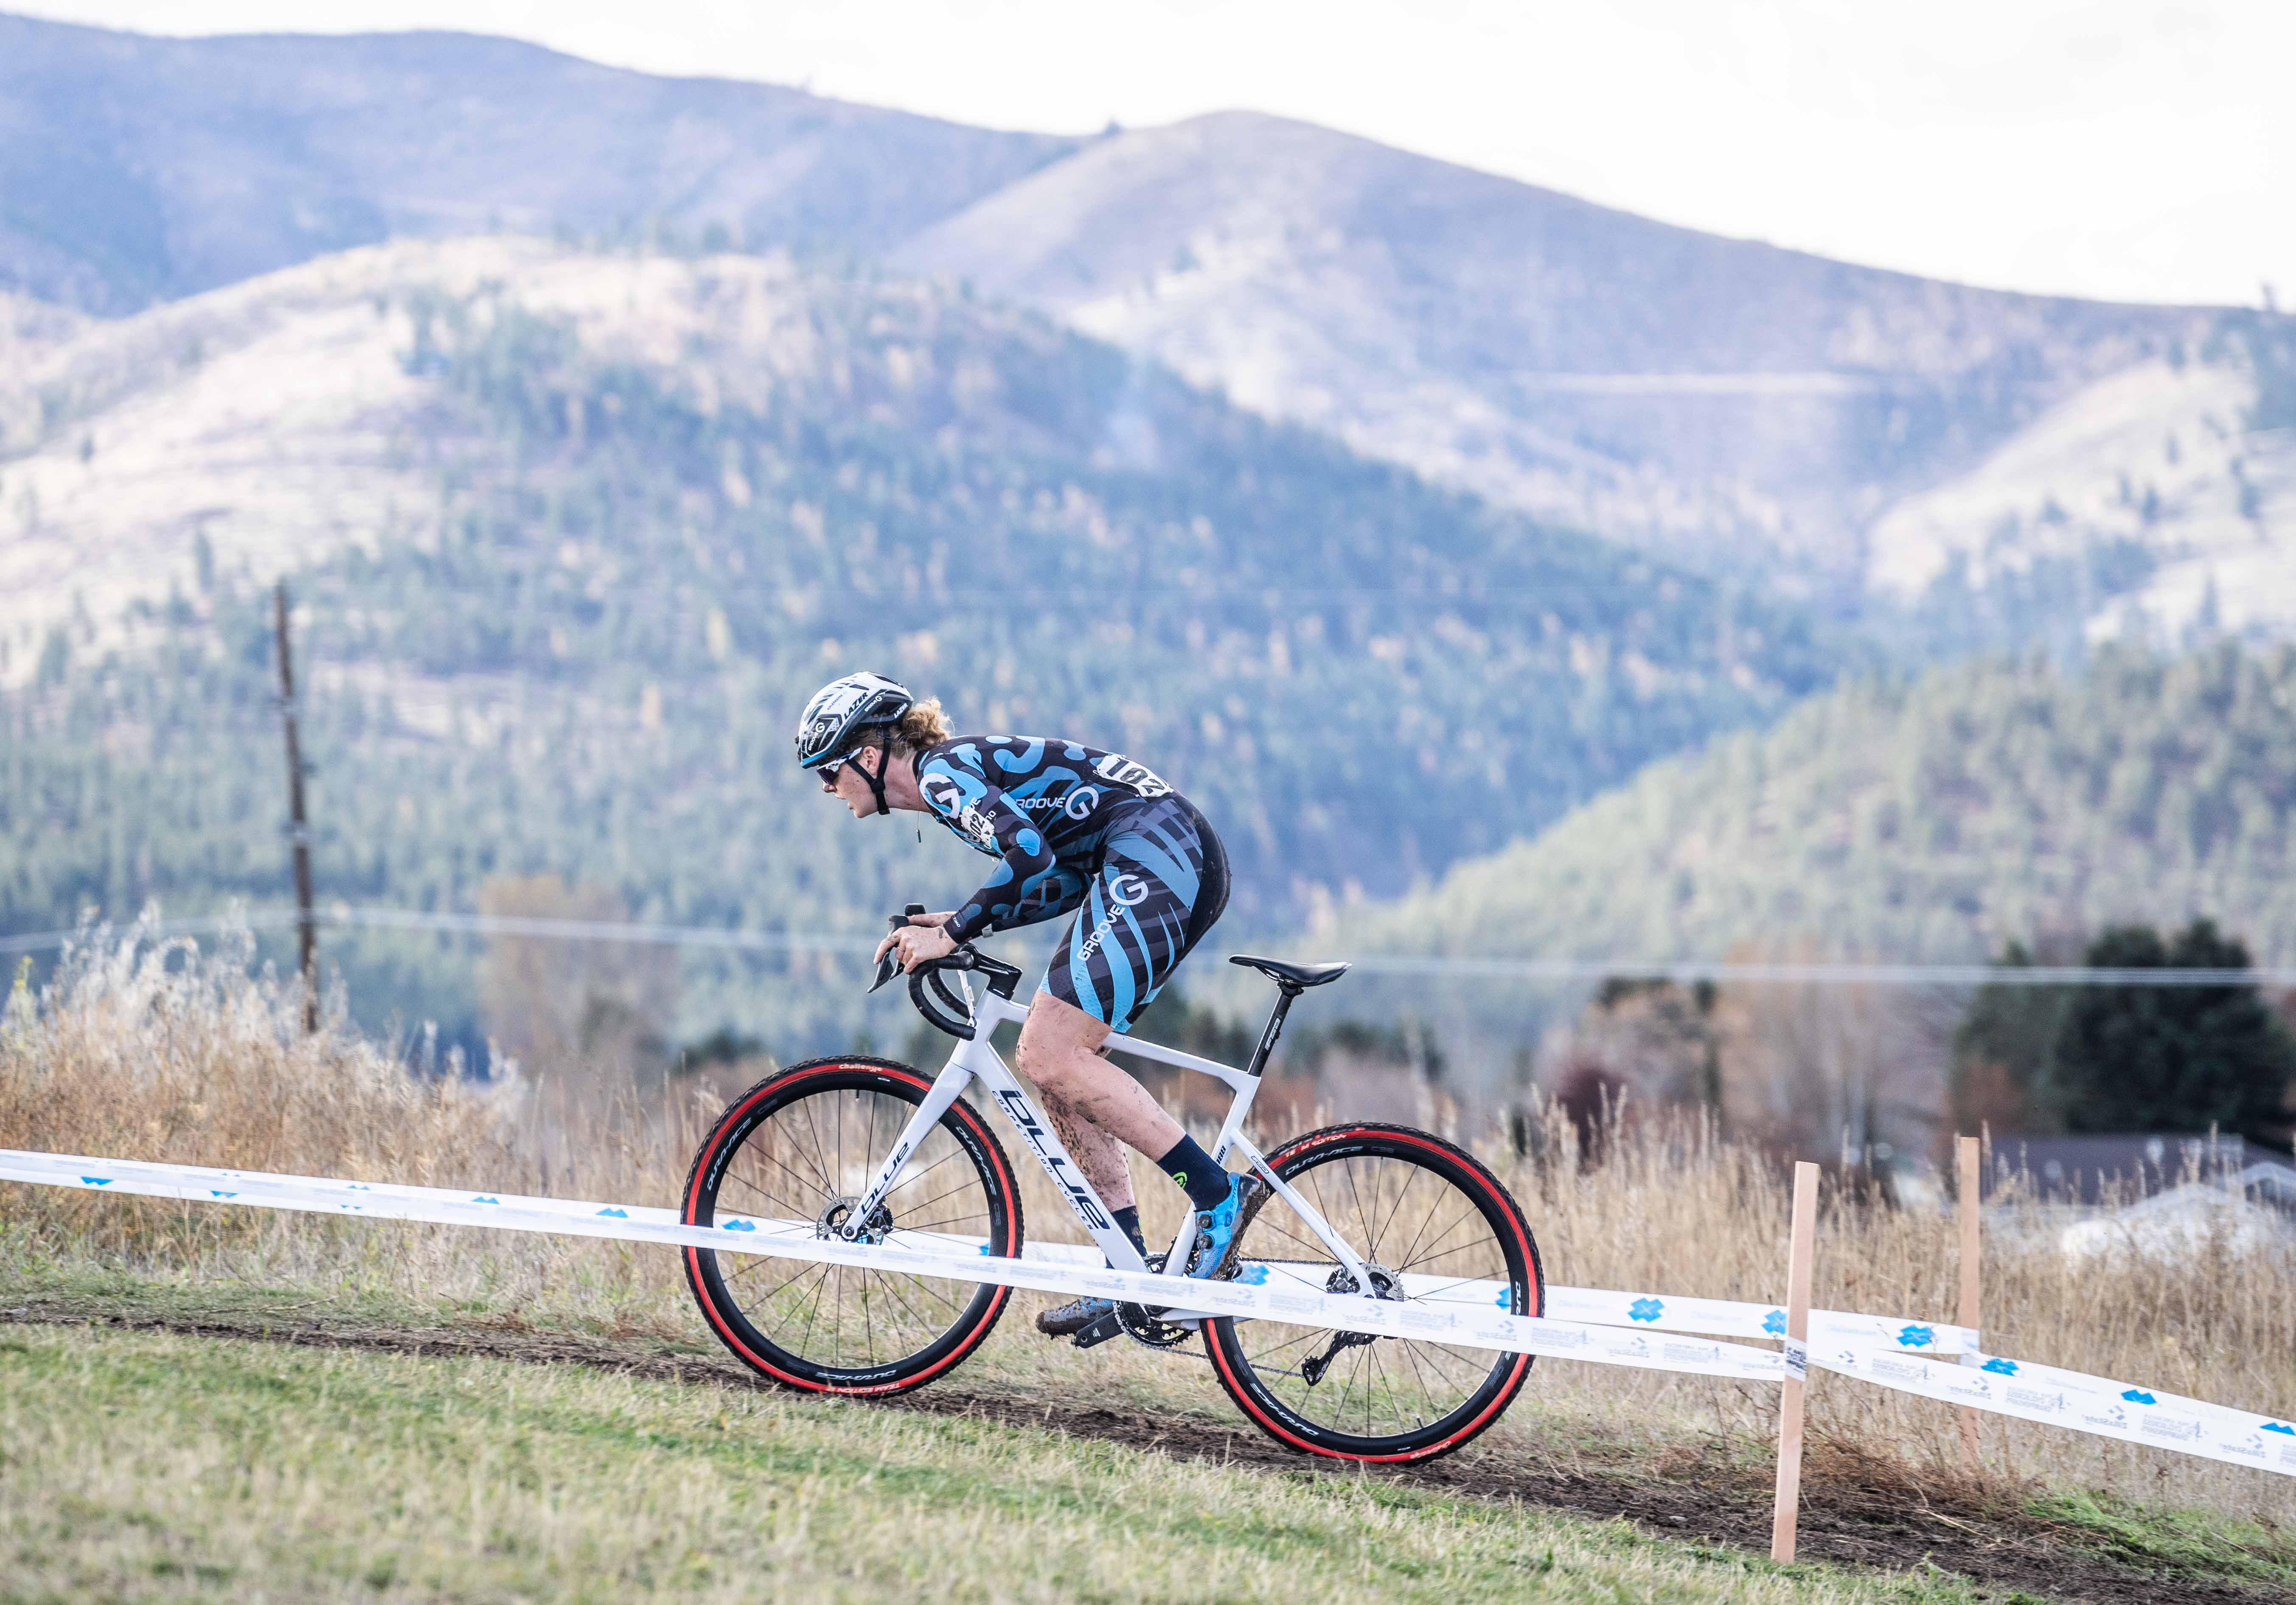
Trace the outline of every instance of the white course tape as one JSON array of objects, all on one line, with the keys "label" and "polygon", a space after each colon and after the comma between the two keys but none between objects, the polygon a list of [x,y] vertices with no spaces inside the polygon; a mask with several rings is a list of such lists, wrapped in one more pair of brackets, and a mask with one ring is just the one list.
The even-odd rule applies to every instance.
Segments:
[{"label": "white course tape", "polygon": [[682,1224],[665,1211],[591,1202],[0,1150],[0,1180],[250,1207],[663,1243],[1071,1294],[1089,1293],[1168,1308],[1173,1312],[1267,1320],[1477,1348],[1741,1379],[1775,1380],[1780,1372],[1777,1354],[1743,1347],[1508,1314],[1480,1303],[1336,1296],[1289,1279],[1210,1282],[1069,1263],[1004,1258],[954,1249],[944,1240],[895,1232],[879,1246],[856,1245],[814,1236],[810,1224],[724,1216],[710,1228]]},{"label": "white course tape", "polygon": [[[1603,1323],[1777,1341],[1786,1334],[1786,1314],[1782,1306],[1736,1301],[1680,1298],[1549,1285],[1546,1312],[1554,1317]],[[1897,1317],[1813,1309],[1808,1313],[1810,1345],[1833,1344],[1930,1355],[1957,1355],[1977,1349],[1977,1333],[1955,1325]]]},{"label": "white course tape", "polygon": [[[1766,1381],[1781,1380],[1787,1363],[1778,1352],[1676,1335],[1710,1332],[1782,1337],[1783,1319],[1769,1306],[1550,1287],[1548,1307],[1577,1315],[1612,1314],[1633,1323],[1511,1315],[1494,1306],[1493,1284],[1406,1277],[1406,1300],[1376,1300],[1322,1291],[1323,1267],[1301,1261],[1247,1263],[1239,1280],[1218,1282],[1108,1269],[1093,1250],[1068,1244],[1029,1245],[1021,1260],[987,1256],[984,1245],[933,1233],[896,1233],[876,1247],[818,1239],[809,1223],[726,1216],[713,1227],[685,1226],[672,1211],[654,1208],[0,1150],[0,1180],[204,1202],[697,1247],[1063,1293],[1092,1293],[1187,1312],[1257,1319],[1654,1370]],[[2296,1476],[2296,1423],[2073,1372],[1980,1354],[1964,1329],[1838,1312],[1812,1311],[1808,1364],[1896,1390],[2103,1437]],[[1930,1359],[1921,1351],[1967,1353],[1966,1364]]]},{"label": "white course tape", "polygon": [[[1787,1316],[1782,1306],[1749,1303],[1547,1285],[1546,1317],[1633,1330],[1779,1341],[1784,1336]],[[1810,1341],[1928,1355],[1957,1355],[1976,1349],[1976,1333],[1952,1324],[1814,1309],[1810,1313]],[[1400,1278],[1404,1291],[1414,1300],[1500,1308],[1507,1290],[1505,1283],[1406,1273]],[[1256,1282],[1288,1280],[1320,1291],[1336,1263],[1243,1261],[1239,1266],[1240,1279]],[[1022,1254],[1028,1261],[1100,1267],[1103,1262],[1098,1250],[1081,1244],[1029,1242]],[[760,1229],[808,1234],[810,1224],[758,1217]],[[931,1238],[956,1252],[978,1252],[978,1241],[940,1233]],[[676,1221],[675,1212],[630,1208],[630,1217]]]},{"label": "white course tape", "polygon": [[1974,1367],[1845,1347],[1811,1353],[1812,1364],[1893,1389],[2072,1430],[2296,1476],[2296,1423],[2056,1368],[1987,1355]]}]

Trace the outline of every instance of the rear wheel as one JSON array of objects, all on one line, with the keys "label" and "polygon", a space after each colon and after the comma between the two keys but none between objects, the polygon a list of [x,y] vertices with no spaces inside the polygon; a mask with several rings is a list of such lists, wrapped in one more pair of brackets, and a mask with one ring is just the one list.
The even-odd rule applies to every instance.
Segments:
[{"label": "rear wheel", "polygon": [[[1379,1295],[1443,1314],[1542,1313],[1544,1289],[1536,1246],[1518,1207],[1495,1175],[1465,1151],[1427,1134],[1398,1126],[1352,1123],[1302,1135],[1269,1157],[1269,1165],[1360,1258]],[[1278,1441],[1313,1454],[1362,1462],[1413,1462],[1447,1454],[1488,1428],[1513,1399],[1529,1374],[1532,1358],[1420,1339],[1374,1337],[1273,1322],[1221,1318],[1205,1322],[1205,1347],[1224,1388],[1250,1418]],[[1268,1200],[1242,1239],[1239,1262],[1264,1266],[1267,1282],[1322,1292],[1357,1292],[1353,1277],[1292,1206],[1279,1196]]]},{"label": "rear wheel", "polygon": [[[985,1339],[1010,1299],[1010,1288],[689,1247],[684,1253],[689,1283],[710,1327],[743,1363],[781,1384],[814,1391],[882,1396],[909,1390],[953,1368]],[[931,1088],[932,1079],[905,1065],[849,1056],[800,1064],[768,1077],[733,1103],[701,1146],[685,1184],[683,1220],[712,1226],[720,1213],[755,1220],[804,1223],[824,1238],[846,1221]],[[977,1112],[960,1099],[932,1126],[903,1167],[862,1241],[1018,1257],[1022,1238],[1021,1209],[1006,1156]]]}]

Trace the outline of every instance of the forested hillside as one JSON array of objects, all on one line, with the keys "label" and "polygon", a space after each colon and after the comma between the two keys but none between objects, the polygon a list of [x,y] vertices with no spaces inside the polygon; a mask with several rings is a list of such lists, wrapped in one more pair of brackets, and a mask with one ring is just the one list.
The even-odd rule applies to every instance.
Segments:
[{"label": "forested hillside", "polygon": [[[0,469],[0,485],[46,489],[15,536],[79,562],[106,545],[135,553],[125,624],[87,601],[16,647],[0,757],[0,918],[18,931],[162,897],[176,913],[283,890],[279,766],[263,582],[283,572],[298,601],[322,897],[467,910],[490,875],[548,872],[611,890],[639,915],[771,930],[863,929],[908,895],[953,898],[983,867],[945,839],[846,821],[784,761],[796,708],[830,674],[874,665],[941,694],[965,726],[1064,732],[1141,756],[1202,802],[1230,839],[1240,880],[1232,925],[1274,927],[1354,894],[1385,895],[1540,825],[1655,756],[1774,711],[1832,676],[1838,659],[1792,611],[1449,495],[1309,434],[1265,422],[1105,346],[948,291],[752,258],[682,260],[480,242],[358,252],[95,331],[22,381],[44,398],[40,449]],[[683,1028],[730,1020],[788,1044],[850,1032],[857,987],[816,985],[809,966],[789,986],[690,977]],[[352,979],[362,1009],[466,1019],[470,966],[458,948],[366,940]],[[209,419],[205,479],[153,440]],[[294,504],[319,462],[328,499]]]},{"label": "forested hillside", "polygon": [[[2035,662],[1970,664],[1906,680],[1863,679],[1813,699],[1767,729],[1722,736],[1700,753],[1667,759],[1521,845],[1457,865],[1431,887],[1393,905],[1351,913],[1315,940],[1318,951],[1629,960],[1720,955],[1979,961],[2013,939],[2094,931],[2116,921],[2164,927],[2209,914],[2266,965],[2296,961],[2296,650],[2259,653],[2226,645],[2177,659],[2109,648],[2077,676]],[[1505,983],[1461,983],[1423,1008],[1501,1035],[1527,1028],[1538,1000]]]}]

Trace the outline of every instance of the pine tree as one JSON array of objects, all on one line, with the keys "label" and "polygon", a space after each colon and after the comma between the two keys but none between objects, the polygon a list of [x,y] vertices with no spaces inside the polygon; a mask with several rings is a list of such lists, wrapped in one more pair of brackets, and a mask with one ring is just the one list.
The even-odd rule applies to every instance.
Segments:
[{"label": "pine tree", "polygon": [[[2251,983],[2199,986],[2095,986],[2083,988],[2068,1007],[2052,1052],[2047,1092],[2070,1131],[2093,1133],[2222,1131],[2259,1136],[2280,1119],[2283,1096],[2296,1074],[2296,1044]],[[2149,926],[2122,926],[2105,930],[2084,953],[2090,968],[2247,970],[2251,961],[2244,944],[2219,934],[2211,920],[2198,919],[2168,944]]]}]

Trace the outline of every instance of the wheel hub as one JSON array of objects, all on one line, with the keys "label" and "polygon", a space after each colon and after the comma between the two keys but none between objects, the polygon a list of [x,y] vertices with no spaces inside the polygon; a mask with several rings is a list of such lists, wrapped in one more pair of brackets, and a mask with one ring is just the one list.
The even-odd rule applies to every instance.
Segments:
[{"label": "wheel hub", "polygon": [[[1401,1301],[1406,1296],[1401,1290],[1399,1275],[1375,1263],[1365,1262],[1365,1270],[1371,1282],[1374,1298],[1379,1299]],[[1343,1265],[1333,1271],[1326,1284],[1326,1291],[1334,1294],[1354,1294],[1362,1290],[1354,1275]]]},{"label": "wheel hub", "polygon": [[[1309,1357],[1301,1363],[1300,1374],[1309,1387],[1316,1387],[1338,1355],[1349,1348],[1368,1346],[1381,1339],[1374,1334],[1342,1331],[1334,1333],[1331,1344],[1319,1355]],[[1380,1265],[1366,1262],[1364,1267],[1376,1299],[1399,1301],[1404,1299],[1398,1274]],[[1335,1270],[1326,1282],[1326,1291],[1336,1294],[1353,1294],[1361,1290],[1356,1277],[1343,1265]]]},{"label": "wheel hub", "polygon": [[848,1195],[831,1200],[816,1218],[816,1237],[873,1245],[880,1244],[894,1227],[890,1212],[881,1203],[865,1224],[856,1228],[849,1224],[860,1201],[859,1197]]}]

